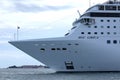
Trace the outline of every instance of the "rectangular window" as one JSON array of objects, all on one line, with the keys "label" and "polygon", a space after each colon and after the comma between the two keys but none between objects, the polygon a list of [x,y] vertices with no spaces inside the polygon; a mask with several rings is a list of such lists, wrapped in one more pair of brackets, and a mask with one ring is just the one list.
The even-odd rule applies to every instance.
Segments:
[{"label": "rectangular window", "polygon": [[116,6],[105,6],[105,9],[108,10],[116,10]]},{"label": "rectangular window", "polygon": [[42,48],[39,50],[44,51],[45,51],[45,48]]},{"label": "rectangular window", "polygon": [[91,12],[90,15],[92,17],[120,17],[120,13],[108,13],[98,12],[100,13],[95,12]]},{"label": "rectangular window", "polygon": [[107,40],[107,44],[110,44],[112,42],[109,40]]},{"label": "rectangular window", "polygon": [[118,10],[120,10],[120,6],[118,6]]},{"label": "rectangular window", "polygon": [[99,5],[101,6],[98,6],[99,10],[104,10],[104,6],[103,5]]},{"label": "rectangular window", "polygon": [[55,48],[51,48],[51,50],[57,50]]},{"label": "rectangular window", "polygon": [[59,48],[57,48],[57,50],[62,50]]},{"label": "rectangular window", "polygon": [[62,50],[67,50],[67,48],[62,48]]}]

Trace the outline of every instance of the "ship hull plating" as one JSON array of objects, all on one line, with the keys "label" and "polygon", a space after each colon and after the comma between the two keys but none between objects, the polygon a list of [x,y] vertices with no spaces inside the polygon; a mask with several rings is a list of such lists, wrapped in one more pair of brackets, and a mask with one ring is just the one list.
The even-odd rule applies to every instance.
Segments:
[{"label": "ship hull plating", "polygon": [[105,42],[106,41],[102,39],[100,40],[69,40],[65,39],[67,40],[49,40],[45,41],[45,40],[27,41],[23,41],[9,42],[13,45],[25,52],[29,55],[33,57],[39,61],[42,62],[51,68],[57,71],[58,72],[72,72],[89,71],[120,71],[120,54],[120,50],[117,45],[115,45],[101,44]]},{"label": "ship hull plating", "polygon": [[58,38],[40,39],[36,40],[16,41],[10,42],[10,43],[34,58],[50,67],[51,68],[57,71],[62,72],[70,72],[97,71],[120,71],[120,1],[116,0],[110,0],[107,2],[102,4],[98,4],[91,7],[82,15],[80,15],[80,17],[73,22],[73,26],[65,36],[65,37]]}]

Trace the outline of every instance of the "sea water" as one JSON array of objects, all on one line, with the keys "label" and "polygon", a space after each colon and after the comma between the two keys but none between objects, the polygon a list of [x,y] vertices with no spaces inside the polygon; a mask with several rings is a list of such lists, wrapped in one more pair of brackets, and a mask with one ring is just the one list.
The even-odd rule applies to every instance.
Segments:
[{"label": "sea water", "polygon": [[120,72],[88,72],[82,73],[84,72],[80,73],[55,73],[55,71],[50,69],[40,68],[38,69],[0,69],[0,80],[120,80]]}]

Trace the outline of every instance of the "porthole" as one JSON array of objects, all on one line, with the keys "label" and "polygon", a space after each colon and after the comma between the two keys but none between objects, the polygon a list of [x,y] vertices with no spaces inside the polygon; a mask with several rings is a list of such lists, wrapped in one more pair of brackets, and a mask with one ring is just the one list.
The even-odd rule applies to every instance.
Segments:
[{"label": "porthole", "polygon": [[107,28],[110,28],[110,26],[107,26]]},{"label": "porthole", "polygon": [[91,34],[91,32],[88,32],[88,34]]},{"label": "porthole", "polygon": [[113,27],[116,28],[116,26]]},{"label": "porthole", "polygon": [[42,48],[39,50],[44,51],[45,51],[45,48]]},{"label": "porthole", "polygon": [[113,40],[113,43],[116,44],[117,44],[117,40]]},{"label": "porthole", "polygon": [[84,32],[81,32],[81,34],[84,34]]},{"label": "porthole", "polygon": [[62,50],[67,50],[67,48],[62,48]]},{"label": "porthole", "polygon": [[107,22],[110,22],[110,20],[107,20]]},{"label": "porthole", "polygon": [[105,32],[101,32],[102,36],[104,33]]},{"label": "porthole", "polygon": [[102,23],[104,20],[101,20]]},{"label": "porthole", "polygon": [[107,44],[110,44],[112,42],[109,40],[107,40]]},{"label": "porthole", "polygon": [[116,22],[116,20],[113,20],[113,22]]},{"label": "porthole", "polygon": [[118,34],[116,33],[118,32],[113,32],[114,35]]},{"label": "porthole", "polygon": [[108,35],[110,35],[110,32],[107,32]]},{"label": "porthole", "polygon": [[94,34],[97,34],[97,32],[94,32]]},{"label": "porthole", "polygon": [[62,50],[59,48],[57,48],[57,50]]},{"label": "porthole", "polygon": [[94,26],[94,28],[97,28],[97,26]]}]

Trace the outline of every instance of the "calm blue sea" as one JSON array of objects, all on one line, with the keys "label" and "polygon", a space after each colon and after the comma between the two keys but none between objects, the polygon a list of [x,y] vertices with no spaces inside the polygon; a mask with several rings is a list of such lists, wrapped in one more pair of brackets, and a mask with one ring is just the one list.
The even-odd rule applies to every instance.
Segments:
[{"label": "calm blue sea", "polygon": [[41,69],[0,69],[0,80],[120,80],[120,72],[104,72],[100,73],[96,72],[92,73],[54,73],[54,71],[49,69],[45,69],[39,68]]}]

